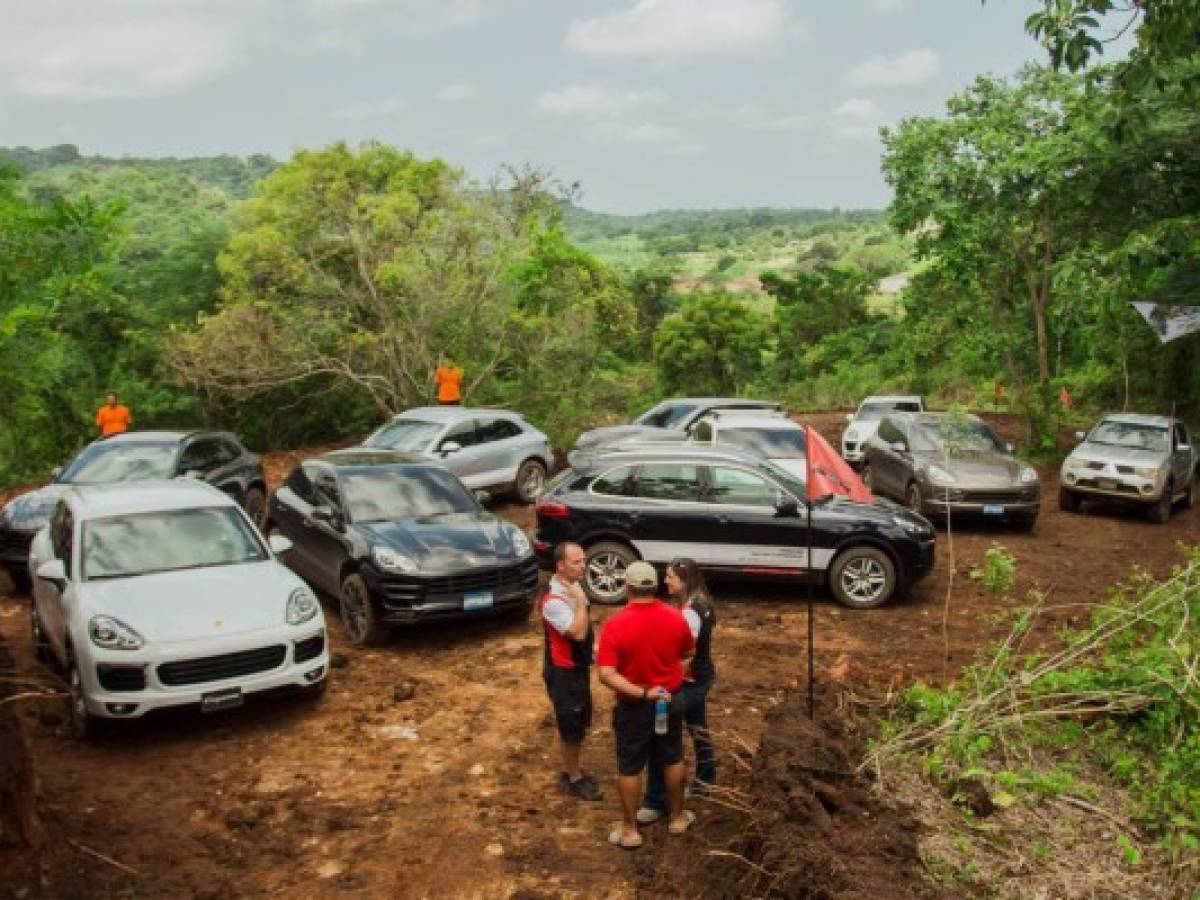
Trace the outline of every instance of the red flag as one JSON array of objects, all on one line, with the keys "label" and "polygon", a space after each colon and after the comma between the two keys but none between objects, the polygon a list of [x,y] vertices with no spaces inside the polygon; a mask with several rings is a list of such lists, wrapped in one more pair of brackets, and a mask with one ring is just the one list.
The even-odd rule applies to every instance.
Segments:
[{"label": "red flag", "polygon": [[818,432],[810,426],[806,426],[806,463],[808,500],[815,500],[833,493],[858,502],[873,503],[875,498],[858,475]]}]

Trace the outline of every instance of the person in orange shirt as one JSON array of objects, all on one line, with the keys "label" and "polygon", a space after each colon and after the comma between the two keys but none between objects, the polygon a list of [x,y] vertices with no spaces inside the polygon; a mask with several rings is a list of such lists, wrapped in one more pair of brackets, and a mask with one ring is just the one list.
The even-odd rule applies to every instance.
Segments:
[{"label": "person in orange shirt", "polygon": [[456,366],[452,360],[444,360],[437,366],[434,378],[437,391],[437,400],[440,405],[461,405],[461,387],[464,374],[462,369]]},{"label": "person in orange shirt", "polygon": [[118,399],[115,393],[109,392],[106,397],[106,404],[101,406],[96,416],[96,423],[102,437],[106,437],[127,431],[132,423],[132,416],[127,407],[118,403]]}]

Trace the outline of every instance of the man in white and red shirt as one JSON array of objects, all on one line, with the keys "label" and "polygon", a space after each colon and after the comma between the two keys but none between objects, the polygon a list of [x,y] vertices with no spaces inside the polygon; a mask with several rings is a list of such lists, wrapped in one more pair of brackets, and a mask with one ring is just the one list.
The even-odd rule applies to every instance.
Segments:
[{"label": "man in white and red shirt", "polygon": [[571,794],[587,800],[601,800],[599,786],[594,777],[583,772],[580,763],[581,750],[592,716],[590,677],[593,654],[593,632],[588,601],[580,581],[585,569],[585,553],[576,543],[561,543],[554,550],[555,571],[540,605],[545,636],[543,676],[554,710],[560,741],[563,769],[560,779],[561,786]]},{"label": "man in white and red shirt", "polygon": [[[639,560],[626,567],[627,605],[604,624],[597,659],[601,681],[617,694],[612,716],[618,762],[618,785],[623,817],[622,824],[609,835],[609,842],[631,850],[642,845],[636,815],[642,791],[641,774],[652,759],[661,764],[665,779],[670,833],[681,834],[694,820],[694,814],[684,809],[683,712],[680,694],[684,679],[684,662],[694,654],[695,641],[681,611],[655,597],[658,579],[653,566]],[[669,703],[666,734],[655,733],[655,705],[660,698]]]}]

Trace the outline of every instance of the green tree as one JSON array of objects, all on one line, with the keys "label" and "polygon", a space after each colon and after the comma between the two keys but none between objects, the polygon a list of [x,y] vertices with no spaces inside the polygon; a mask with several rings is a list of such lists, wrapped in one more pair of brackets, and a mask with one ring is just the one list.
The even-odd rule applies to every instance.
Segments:
[{"label": "green tree", "polygon": [[761,374],[763,352],[767,345],[768,330],[764,317],[739,298],[722,293],[703,293],[685,299],[679,311],[666,317],[655,334],[654,353],[660,382],[666,393],[705,395],[736,394]]}]

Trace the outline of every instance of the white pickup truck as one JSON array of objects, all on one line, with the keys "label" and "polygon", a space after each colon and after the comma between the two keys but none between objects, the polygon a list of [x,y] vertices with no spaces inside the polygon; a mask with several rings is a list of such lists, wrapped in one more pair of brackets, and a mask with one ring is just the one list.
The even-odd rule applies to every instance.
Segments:
[{"label": "white pickup truck", "polygon": [[1150,519],[1158,524],[1167,522],[1177,500],[1189,509],[1195,504],[1197,453],[1186,425],[1180,420],[1166,416],[1123,413],[1106,416],[1088,433],[1080,432],[1076,435],[1081,441],[1062,463],[1059,498],[1060,509],[1077,512],[1085,498],[1124,500],[1144,506]]}]

